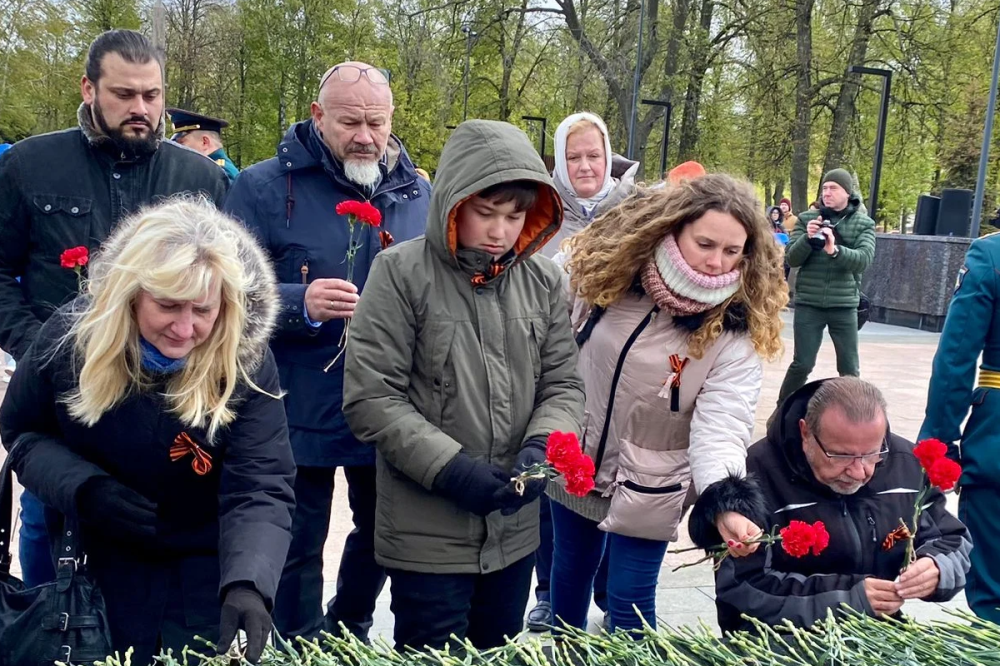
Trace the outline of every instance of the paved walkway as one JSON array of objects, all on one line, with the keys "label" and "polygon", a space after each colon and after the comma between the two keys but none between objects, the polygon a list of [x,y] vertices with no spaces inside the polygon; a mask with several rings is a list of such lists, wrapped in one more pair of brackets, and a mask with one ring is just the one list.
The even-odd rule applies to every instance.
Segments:
[{"label": "paved walkway", "polygon": [[[860,357],[863,376],[878,385],[885,394],[889,405],[889,417],[894,431],[908,438],[915,438],[922,420],[932,360],[939,335],[902,328],[870,324],[861,331]],[[670,625],[705,623],[716,628],[713,574],[708,564],[687,568],[675,573],[670,570],[683,562],[698,559],[698,553],[681,555],[668,554],[661,571],[657,597],[658,619]],[[344,540],[352,527],[343,475],[338,473],[330,535],[325,551],[325,598],[333,596],[337,569]],[[780,361],[766,365],[762,395],[757,414],[755,437],[764,436],[764,422],[773,409],[784,373],[791,360],[791,311],[785,314],[786,325],[783,335],[788,348]],[[391,640],[393,620],[389,607],[390,591],[388,585],[378,601],[373,631]],[[919,618],[943,617],[943,607],[965,607],[964,597],[947,604],[933,604],[921,602],[906,602],[905,611]],[[832,343],[827,338],[821,350],[813,378],[836,376],[836,365]],[[682,540],[673,547],[682,548],[691,545],[686,538],[686,526],[681,527]],[[592,606],[590,617],[595,626],[601,619],[600,611]],[[15,561],[12,570],[19,575],[19,564]],[[955,499],[951,496],[951,509],[955,511]],[[0,384],[0,397],[7,385]]]}]

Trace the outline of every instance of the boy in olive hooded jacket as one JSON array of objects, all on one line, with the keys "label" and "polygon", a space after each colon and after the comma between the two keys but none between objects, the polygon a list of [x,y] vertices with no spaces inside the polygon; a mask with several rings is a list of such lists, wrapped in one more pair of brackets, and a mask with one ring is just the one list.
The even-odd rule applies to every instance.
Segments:
[{"label": "boy in olive hooded jacket", "polygon": [[344,412],[355,435],[377,447],[376,560],[387,568],[391,580],[396,646],[443,647],[453,634],[486,649],[521,631],[538,537],[538,504],[545,481],[531,482],[522,496],[514,492],[510,479],[520,471],[544,459],[546,438],[554,431],[579,432],[583,414],[583,385],[577,370],[577,354],[557,266],[543,257],[531,257],[560,228],[562,205],[543,164],[524,133],[508,123],[476,120],[460,124],[444,147],[430,206],[426,236],[392,247],[377,256],[352,324],[345,369]]}]

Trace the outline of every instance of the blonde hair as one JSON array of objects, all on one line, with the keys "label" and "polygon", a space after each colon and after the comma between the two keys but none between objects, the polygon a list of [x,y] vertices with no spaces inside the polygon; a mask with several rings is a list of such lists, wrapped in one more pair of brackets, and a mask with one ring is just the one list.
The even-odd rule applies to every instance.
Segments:
[{"label": "blonde hair", "polygon": [[603,143],[604,135],[603,131],[598,124],[587,118],[581,118],[573,123],[567,130],[566,139],[568,141],[570,137],[577,133],[590,129],[595,129],[601,137],[602,145]]},{"label": "blonde hair", "polygon": [[669,234],[678,234],[684,226],[696,220],[710,210],[732,214],[747,230],[747,240],[739,267],[741,271],[740,286],[735,295],[707,313],[701,326],[689,336],[689,355],[701,359],[706,349],[722,334],[725,312],[734,305],[742,305],[746,313],[749,336],[760,357],[773,360],[782,352],[780,313],[788,300],[781,256],[762,207],[749,183],[723,174],[710,174],[654,190],[641,190],[599,218],[564,244],[569,256],[566,266],[574,293],[590,305],[606,307],[622,298],[634,284],[641,268],[653,258],[655,248]]},{"label": "blonde hair", "polygon": [[[239,379],[261,392],[248,375],[256,368],[240,352],[248,321],[248,291],[261,288],[274,290],[274,278],[247,231],[205,200],[177,199],[146,209],[122,223],[93,262],[85,292],[91,298],[83,300],[63,341],[73,341],[75,355],[82,363],[76,388],[64,398],[71,416],[90,427],[132,392],[149,388],[150,380],[142,371],[139,327],[135,315],[135,303],[143,290],[155,298],[185,301],[203,298],[218,284],[221,288],[221,308],[209,337],[188,354],[184,368],[169,378],[166,393],[170,409],[186,426],[207,428],[209,441],[236,417],[230,403]],[[263,332],[265,345],[271,324],[265,323]]]}]

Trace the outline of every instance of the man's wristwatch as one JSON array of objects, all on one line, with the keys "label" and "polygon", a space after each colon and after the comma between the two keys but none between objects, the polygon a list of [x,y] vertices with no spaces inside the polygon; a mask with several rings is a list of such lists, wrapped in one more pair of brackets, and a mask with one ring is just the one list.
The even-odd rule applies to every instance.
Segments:
[{"label": "man's wristwatch", "polygon": [[839,255],[840,251],[840,249],[839,245],[835,245],[833,251],[830,256],[832,257],[830,258],[835,258]]}]

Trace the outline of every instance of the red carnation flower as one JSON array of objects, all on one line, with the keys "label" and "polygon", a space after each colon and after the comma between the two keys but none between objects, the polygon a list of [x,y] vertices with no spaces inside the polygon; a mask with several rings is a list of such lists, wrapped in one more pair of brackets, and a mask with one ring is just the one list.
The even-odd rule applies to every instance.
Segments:
[{"label": "red carnation flower", "polygon": [[814,535],[814,542],[812,546],[812,552],[814,556],[818,556],[829,544],[830,536],[822,521],[818,521],[812,524]]},{"label": "red carnation flower", "polygon": [[593,460],[582,451],[577,435],[573,433],[553,432],[548,438],[546,448],[546,462],[565,478],[567,492],[577,496],[584,496],[594,488],[595,465]]},{"label": "red carnation flower", "polygon": [[961,465],[947,458],[941,458],[936,460],[927,472],[931,484],[937,487],[943,492],[947,492],[953,489],[957,483],[962,473]]},{"label": "red carnation flower", "polygon": [[572,433],[553,432],[549,437],[547,441],[546,452],[546,459],[559,471],[568,464],[575,460],[581,454],[581,449],[576,435]]},{"label": "red carnation flower", "polygon": [[68,249],[63,252],[60,257],[60,263],[63,268],[74,269],[87,265],[89,258],[89,251],[87,247],[83,246],[80,246]]},{"label": "red carnation flower", "polygon": [[928,471],[932,468],[935,462],[945,457],[947,450],[946,444],[936,439],[927,439],[920,442],[913,450],[914,455],[918,458],[923,468]]},{"label": "red carnation flower", "polygon": [[815,528],[811,525],[802,521],[792,520],[787,527],[781,529],[779,533],[782,538],[782,548],[790,555],[797,558],[807,555],[812,547],[816,544],[816,537]]},{"label": "red carnation flower", "polygon": [[359,221],[374,227],[379,227],[382,219],[381,212],[370,203],[361,201],[348,200],[340,203],[335,207],[336,213],[340,215],[352,215]]},{"label": "red carnation flower", "polygon": [[[583,497],[596,487],[592,473],[588,474],[586,469],[582,467],[578,467],[569,471],[563,475],[566,480],[566,489],[568,493],[576,496]],[[594,466],[591,460],[591,469]],[[588,456],[587,460],[590,460]]]}]

